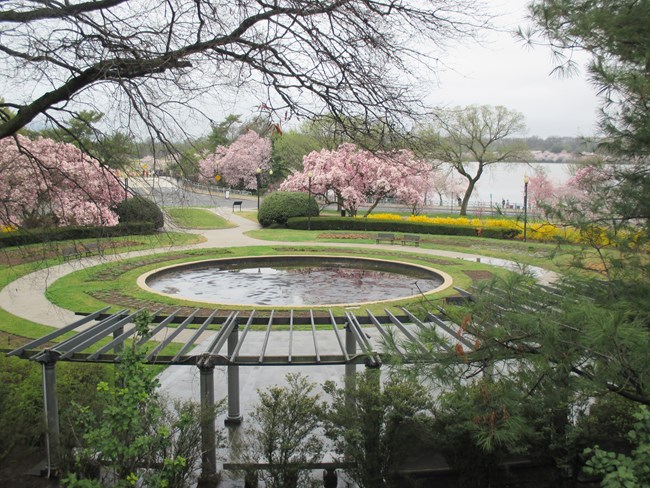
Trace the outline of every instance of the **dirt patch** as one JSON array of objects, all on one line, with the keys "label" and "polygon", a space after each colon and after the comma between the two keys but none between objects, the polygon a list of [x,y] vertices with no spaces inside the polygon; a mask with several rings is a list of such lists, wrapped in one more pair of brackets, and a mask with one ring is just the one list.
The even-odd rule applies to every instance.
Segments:
[{"label": "dirt patch", "polygon": [[[5,332],[0,331],[0,348],[12,350],[20,347],[32,341],[33,339]],[[55,344],[54,343],[49,342],[39,347],[43,349],[51,347]]]},{"label": "dirt patch", "polygon": [[[198,308],[197,317],[205,318],[212,314],[217,307],[213,308],[202,308],[186,306],[170,305],[165,305],[152,301],[133,298],[116,291],[100,291],[88,293],[91,296],[101,301],[112,304],[135,310],[142,308],[151,311],[161,309],[159,315],[168,315],[180,309],[178,316],[187,316]],[[218,306],[218,311],[215,317],[215,323],[218,324],[220,319],[224,319],[228,317],[231,312],[237,310],[226,306]],[[293,316],[303,318],[312,316],[309,310],[293,310]],[[290,317],[290,310],[284,311],[274,311],[274,317],[281,318]],[[329,317],[328,311],[319,311],[313,310],[314,317]],[[255,317],[266,317],[271,311],[258,311]],[[242,313],[249,313],[245,311]]]},{"label": "dirt patch", "polygon": [[317,238],[322,239],[370,239],[373,237],[369,235],[361,233],[346,233],[342,234],[338,233],[334,234],[335,233],[322,233],[317,236]]},{"label": "dirt patch", "polygon": [[[177,254],[158,256],[140,259],[136,261],[116,263],[107,269],[104,269],[95,273],[91,273],[84,281],[109,281],[114,280],[123,274],[134,269],[153,264],[187,258],[196,256],[196,253],[177,253]],[[225,250],[220,254],[227,254],[231,252]]]},{"label": "dirt patch", "polygon": [[473,280],[474,282],[479,281],[489,280],[493,279],[495,275],[491,271],[477,270],[464,270],[463,272]]}]

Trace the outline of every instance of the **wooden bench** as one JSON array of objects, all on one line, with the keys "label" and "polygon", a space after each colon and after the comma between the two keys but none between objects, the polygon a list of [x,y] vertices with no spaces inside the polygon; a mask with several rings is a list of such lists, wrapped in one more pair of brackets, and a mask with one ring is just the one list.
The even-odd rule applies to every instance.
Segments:
[{"label": "wooden bench", "polygon": [[392,233],[378,233],[376,237],[376,243],[378,244],[382,241],[388,241],[392,244],[394,244],[396,239],[394,234]]},{"label": "wooden bench", "polygon": [[84,250],[86,256],[90,256],[96,254],[103,256],[104,252],[103,248],[98,244],[100,243],[82,243]]},{"label": "wooden bench", "polygon": [[238,206],[240,211],[242,210],[242,201],[235,201],[234,200],[232,209],[233,213],[235,211],[235,207]]},{"label": "wooden bench", "polygon": [[408,244],[412,244],[414,246],[419,247],[420,243],[420,236],[418,235],[408,235],[408,234],[403,236],[401,242],[403,246]]},{"label": "wooden bench", "polygon": [[75,247],[77,246],[70,246],[61,249],[61,255],[63,259],[63,261],[67,261],[72,258],[77,258],[81,257],[81,252]]}]

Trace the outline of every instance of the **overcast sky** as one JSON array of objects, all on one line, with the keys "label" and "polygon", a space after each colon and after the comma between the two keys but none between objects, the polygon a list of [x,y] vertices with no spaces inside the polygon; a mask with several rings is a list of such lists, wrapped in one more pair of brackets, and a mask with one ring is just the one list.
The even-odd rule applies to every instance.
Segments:
[{"label": "overcast sky", "polygon": [[[571,78],[560,78],[550,73],[554,66],[549,49],[544,47],[528,48],[505,32],[490,34],[482,45],[469,45],[452,49],[444,60],[454,71],[449,69],[439,74],[440,87],[432,87],[429,103],[450,107],[477,104],[501,105],[524,114],[528,128],[528,135],[547,137],[552,135],[571,136],[589,136],[595,134],[598,102],[594,88],[588,81],[584,69],[577,75]],[[517,26],[526,24],[526,6],[530,0],[502,0],[489,3],[495,12],[507,12],[495,22],[504,29],[515,30]]]}]

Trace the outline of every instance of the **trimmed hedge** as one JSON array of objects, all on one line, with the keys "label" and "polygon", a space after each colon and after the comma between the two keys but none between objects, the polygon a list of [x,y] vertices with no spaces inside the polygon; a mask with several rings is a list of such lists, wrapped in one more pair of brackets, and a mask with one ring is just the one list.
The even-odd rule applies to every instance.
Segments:
[{"label": "trimmed hedge", "polygon": [[[497,227],[486,227],[462,226],[389,220],[340,217],[319,217],[311,220],[311,230],[346,230],[379,231],[399,232],[425,234],[446,235],[473,236],[501,239],[514,239],[521,231]],[[307,218],[301,217],[288,219],[287,228],[306,230],[308,225]]]},{"label": "trimmed hedge", "polygon": [[80,226],[59,227],[39,229],[21,230],[14,232],[9,232],[0,234],[0,248],[40,243],[93,238],[99,238],[116,237],[130,235],[144,235],[156,233],[156,230],[151,222],[133,222],[110,227]]},{"label": "trimmed hedge", "polygon": [[308,194],[297,192],[274,192],[265,197],[258,212],[258,220],[262,226],[266,227],[276,223],[284,226],[290,218],[303,217],[310,215],[316,218],[319,214],[318,204],[314,198],[309,198]]},{"label": "trimmed hedge", "polygon": [[155,229],[159,229],[163,227],[164,223],[164,216],[162,211],[156,203],[146,198],[139,196],[134,196],[118,203],[114,210],[118,216],[120,224],[136,222],[151,222]]}]

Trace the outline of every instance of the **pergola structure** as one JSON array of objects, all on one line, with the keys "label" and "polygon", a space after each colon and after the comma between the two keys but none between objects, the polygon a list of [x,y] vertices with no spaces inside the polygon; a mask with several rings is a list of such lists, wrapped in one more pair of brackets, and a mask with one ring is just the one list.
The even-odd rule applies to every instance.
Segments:
[{"label": "pergola structure", "polygon": [[[385,315],[376,315],[367,310],[365,315],[358,315],[350,311],[336,318],[330,309],[326,314],[312,310],[277,314],[273,311],[262,317],[255,310],[248,312],[234,311],[217,319],[217,309],[206,317],[199,317],[199,308],[187,315],[180,315],[180,309],[165,317],[153,312],[153,328],[147,337],[140,339],[138,346],[153,340],[157,343],[146,356],[146,362],[153,365],[194,366],[200,370],[200,401],[203,409],[210,409],[215,400],[214,369],[218,366],[227,366],[227,412],[226,425],[234,427],[241,424],[239,376],[239,366],[298,366],[345,365],[345,377],[354,376],[358,363],[370,368],[379,368],[383,358],[369,332],[378,332],[377,339],[393,337],[398,330],[402,339],[426,352],[425,347],[418,341],[415,330],[436,327],[444,335],[455,336],[456,326],[429,312],[423,322],[410,311],[403,308],[403,315],[396,315],[387,310]],[[123,310],[109,315],[105,307],[6,354],[40,362],[43,369],[43,385],[45,404],[47,459],[49,472],[54,472],[54,464],[59,455],[59,418],[56,391],[56,364],[60,361],[111,363],[119,363],[125,342],[135,334],[134,320],[142,310]],[[202,426],[202,477],[208,477],[216,471],[216,427],[215,420]],[[321,346],[323,334],[333,334],[337,347],[337,351],[325,351]],[[247,343],[252,326],[265,330],[262,342]],[[296,350],[297,334],[310,336],[310,350]],[[171,341],[182,344],[180,350],[173,356],[160,354]],[[279,334],[284,354],[269,353],[269,345]],[[202,352],[192,352],[202,335]],[[455,337],[459,341],[473,350],[472,342]],[[42,349],[43,344],[59,341],[50,347]],[[468,292],[458,289],[462,296],[469,298]],[[61,335],[73,333],[71,337],[61,340]],[[296,331],[297,326],[307,330]],[[162,333],[165,338],[156,340]]]}]

